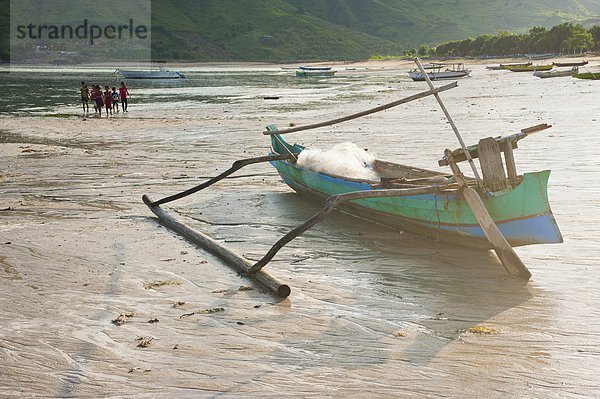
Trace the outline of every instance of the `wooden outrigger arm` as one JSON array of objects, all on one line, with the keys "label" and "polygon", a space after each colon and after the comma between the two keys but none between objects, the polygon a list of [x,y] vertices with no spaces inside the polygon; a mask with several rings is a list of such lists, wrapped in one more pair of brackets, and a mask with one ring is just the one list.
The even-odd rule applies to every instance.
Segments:
[{"label": "wooden outrigger arm", "polygon": [[280,160],[288,160],[294,158],[294,154],[288,154],[265,156],[237,160],[233,163],[231,168],[228,169],[217,176],[206,181],[206,182],[184,191],[150,203],[150,205],[156,206],[183,198],[210,186],[230,175],[241,168],[251,164],[264,162],[268,162]]},{"label": "wooden outrigger arm", "polygon": [[289,160],[294,158],[294,154],[284,154],[279,155],[265,156],[253,158],[241,159],[234,162],[231,168],[199,185],[179,193],[164,198],[153,202],[148,195],[143,195],[142,200],[159,219],[164,226],[182,235],[195,244],[200,246],[215,255],[219,257],[234,267],[243,274],[248,275],[265,287],[280,297],[285,298],[290,294],[291,290],[289,286],[276,278],[263,271],[259,273],[249,273],[250,268],[253,266],[252,262],[234,252],[210,237],[200,232],[194,230],[170,216],[159,205],[185,197],[212,185],[230,175],[245,166],[257,163],[281,160]]},{"label": "wooden outrigger arm", "polygon": [[370,198],[395,197],[414,195],[429,194],[437,192],[441,189],[450,185],[449,183],[444,185],[435,185],[417,188],[399,189],[382,189],[374,190],[349,192],[331,196],[327,199],[323,208],[304,223],[289,232],[276,242],[263,258],[262,258],[250,268],[249,273],[251,275],[260,271],[277,253],[282,248],[288,243],[321,221],[339,205],[343,202],[354,200]]}]

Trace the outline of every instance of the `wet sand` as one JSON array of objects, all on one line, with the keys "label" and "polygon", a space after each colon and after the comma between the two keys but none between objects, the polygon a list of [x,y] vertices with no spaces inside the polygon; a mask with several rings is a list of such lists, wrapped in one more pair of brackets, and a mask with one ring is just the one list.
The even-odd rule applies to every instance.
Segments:
[{"label": "wet sand", "polygon": [[[459,87],[442,96],[469,144],[486,135],[508,134],[547,121],[555,127],[520,142],[516,155],[519,171],[552,169],[549,196],[566,243],[516,249],[534,277],[526,284],[507,275],[493,253],[456,248],[336,214],[288,246],[266,268],[293,288],[290,298],[280,301],[211,256],[161,226],[141,201],[142,193],[157,198],[191,187],[227,168],[234,159],[264,155],[268,144],[261,132],[266,124],[311,123],[369,108],[424,89],[396,72],[385,71],[333,96],[325,89],[312,107],[298,107],[283,94],[280,102],[258,101],[256,91],[236,103],[204,104],[183,115],[179,109],[141,109],[100,122],[96,118],[1,117],[0,172],[0,282],[2,286],[0,314],[0,397],[280,397],[592,397],[598,392],[600,367],[598,294],[599,195],[596,147],[600,146],[600,86],[595,82],[547,79],[487,70],[478,64],[472,78],[459,80]],[[279,237],[311,216],[319,206],[303,200],[281,183],[271,167],[262,164],[168,207],[174,215],[256,261]],[[386,159],[433,169],[446,147],[458,147],[433,98],[348,123],[292,136],[288,140],[323,148],[336,142],[351,140]]]}]

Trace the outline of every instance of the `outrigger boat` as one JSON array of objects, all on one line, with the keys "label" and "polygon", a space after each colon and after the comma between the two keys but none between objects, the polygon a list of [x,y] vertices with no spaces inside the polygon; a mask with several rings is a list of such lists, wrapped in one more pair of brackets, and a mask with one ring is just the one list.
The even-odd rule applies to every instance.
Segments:
[{"label": "outrigger boat", "polygon": [[[453,175],[376,159],[371,166],[380,180],[361,180],[314,171],[299,165],[296,161],[307,148],[297,144],[290,145],[278,134],[275,126],[268,126],[271,137],[271,155],[294,154],[292,159],[271,161],[285,183],[301,195],[322,201],[334,195],[358,191],[373,192],[384,189],[424,188],[429,190],[406,196],[362,199],[342,204],[340,208],[348,213],[396,228],[471,247],[490,249],[490,244],[467,203],[460,195],[460,188],[454,181]],[[500,156],[516,148],[517,142],[534,132],[550,126],[540,125],[509,136],[483,140],[478,144],[468,148],[473,158],[479,158],[484,172],[482,186],[473,178],[467,179],[467,185],[478,190],[490,215],[506,239],[513,247],[526,245],[562,242],[562,238],[548,202],[547,185],[550,170],[516,175],[514,164],[508,163],[508,177],[503,173]],[[467,160],[461,148],[451,153],[454,162]],[[440,165],[449,165],[447,156],[440,160]]]},{"label": "outrigger boat", "polygon": [[[471,70],[465,68],[463,63],[446,64],[438,63],[433,63],[423,68],[431,71],[426,73],[430,80],[452,79],[469,76]],[[414,81],[426,81],[425,73],[416,69],[408,72],[408,76]]]},{"label": "outrigger boat", "polygon": [[301,77],[323,77],[334,76],[335,72],[331,67],[316,67],[300,66],[296,72],[296,76]]},{"label": "outrigger boat", "polygon": [[165,79],[181,79],[186,77],[181,71],[170,70],[166,68],[166,61],[154,61],[150,69],[146,70],[129,70],[119,69],[114,72],[121,74],[125,79],[158,79],[156,80]]},{"label": "outrigger boat", "polygon": [[532,65],[532,62],[528,62],[526,63],[515,63],[503,64],[486,66],[486,69],[493,70],[502,70],[517,66],[528,66]]},{"label": "outrigger boat", "polygon": [[507,67],[508,70],[514,72],[522,72],[541,71],[547,71],[551,70],[554,66],[553,64],[548,64],[546,65],[528,65]]},{"label": "outrigger boat", "polygon": [[577,72],[577,67],[573,67],[572,69],[559,70],[541,71],[535,71],[532,75],[541,78],[563,77],[567,76],[571,76],[575,73]]},{"label": "outrigger boat", "polygon": [[584,72],[574,71],[572,76],[579,79],[595,80],[599,80],[600,78],[600,71],[595,71],[597,72],[590,71]]},{"label": "outrigger boat", "polygon": [[570,62],[554,62],[554,65],[557,67],[573,67],[584,66],[588,64],[588,61],[582,60],[584,61]]},{"label": "outrigger boat", "polygon": [[[289,296],[290,288],[262,270],[283,246],[319,222],[327,215],[336,209],[358,217],[403,230],[435,237],[441,240],[477,248],[494,250],[503,265],[510,274],[528,280],[531,274],[512,247],[535,244],[559,243],[563,240],[548,201],[547,186],[550,170],[517,174],[513,153],[518,141],[533,133],[551,127],[545,124],[535,126],[507,136],[483,138],[476,144],[467,148],[438,93],[457,87],[457,81],[435,89],[430,79],[426,79],[430,90],[365,111],[324,122],[281,130],[271,125],[262,133],[271,137],[271,152],[266,156],[235,161],[230,169],[195,187],[156,201],[144,195],[143,200],[164,225],[174,230],[233,265],[239,270],[281,296]],[[299,160],[307,149],[300,145],[287,143],[281,136],[288,133],[328,126],[374,113],[431,95],[435,96],[462,146],[455,151],[447,150],[437,164],[450,167],[450,174],[375,159],[370,166],[377,176],[367,179],[360,179],[314,170],[309,166],[302,166]],[[213,239],[190,228],[169,216],[160,205],[182,198],[210,186],[245,166],[268,161],[275,167],[283,181],[301,195],[324,202],[324,207],[311,218],[279,239],[260,260],[253,262],[236,254]],[[467,160],[475,177],[465,177],[457,164]],[[483,177],[479,176],[473,160],[478,158]],[[420,71],[425,72],[419,60],[415,59]]]}]

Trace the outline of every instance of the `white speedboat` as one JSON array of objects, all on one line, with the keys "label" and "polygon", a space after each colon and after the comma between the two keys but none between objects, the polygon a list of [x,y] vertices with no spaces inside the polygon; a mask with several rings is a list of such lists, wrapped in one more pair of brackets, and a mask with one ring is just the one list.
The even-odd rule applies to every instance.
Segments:
[{"label": "white speedboat", "polygon": [[158,67],[147,70],[130,70],[118,69],[116,72],[120,74],[127,79],[176,79],[185,78],[184,74],[178,71],[170,70],[165,68],[164,64],[160,64]]}]

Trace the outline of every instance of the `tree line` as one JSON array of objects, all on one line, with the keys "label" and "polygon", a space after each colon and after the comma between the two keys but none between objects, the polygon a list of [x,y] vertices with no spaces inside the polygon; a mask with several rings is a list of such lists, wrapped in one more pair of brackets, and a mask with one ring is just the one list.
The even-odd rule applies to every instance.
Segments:
[{"label": "tree line", "polygon": [[509,56],[513,55],[554,53],[559,54],[579,54],[591,51],[600,51],[600,25],[595,25],[588,29],[579,24],[563,23],[549,29],[542,27],[534,27],[524,34],[519,34],[508,32],[501,32],[495,35],[486,34],[462,40],[452,41],[430,46],[426,45],[404,51],[403,56],[410,57],[418,56],[447,57]]}]

